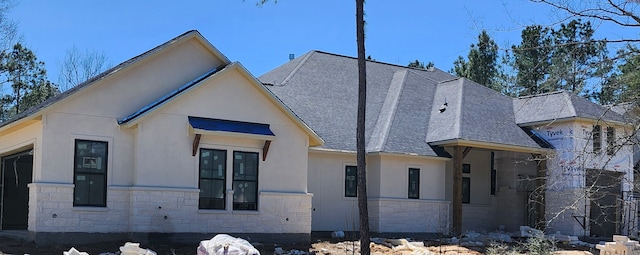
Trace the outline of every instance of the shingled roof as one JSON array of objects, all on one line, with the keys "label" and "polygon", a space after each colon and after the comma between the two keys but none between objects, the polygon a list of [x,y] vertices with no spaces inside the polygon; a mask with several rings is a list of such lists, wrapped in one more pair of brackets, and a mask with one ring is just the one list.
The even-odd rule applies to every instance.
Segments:
[{"label": "shingled roof", "polygon": [[[514,119],[512,99],[469,80],[461,79],[435,68],[425,70],[367,60],[367,94],[366,131],[367,151],[422,155],[427,156],[443,156],[438,143],[457,139],[536,149],[540,149],[539,145],[517,126]],[[324,148],[338,150],[355,151],[356,143],[355,139],[358,79],[357,59],[319,51],[311,51],[259,77],[262,82],[300,117],[325,140]],[[439,108],[448,100],[449,108],[441,115]]]},{"label": "shingled roof", "polygon": [[[427,134],[427,141],[436,144],[458,139],[468,141],[520,147],[538,148],[539,146],[529,135],[516,124],[514,116],[512,98],[501,94],[493,90],[465,78],[459,78],[454,80],[443,82],[438,85],[435,95],[436,107],[432,111]],[[440,112],[440,105],[447,103],[444,111]]]},{"label": "shingled roof", "polygon": [[624,123],[625,119],[622,115],[616,112],[609,107],[602,106],[592,102],[585,98],[563,91],[554,92],[517,98],[513,100],[513,105],[516,119],[516,123],[522,126],[578,118],[588,119],[598,121]]}]

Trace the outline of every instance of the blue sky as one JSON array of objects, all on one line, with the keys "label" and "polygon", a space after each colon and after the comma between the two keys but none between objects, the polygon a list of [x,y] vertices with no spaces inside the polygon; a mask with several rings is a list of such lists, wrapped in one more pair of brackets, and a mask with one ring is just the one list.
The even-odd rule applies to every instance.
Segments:
[{"label": "blue sky", "polygon": [[[254,0],[169,1],[165,0],[143,1],[120,0],[100,1],[72,0],[49,1],[43,0],[16,0],[17,5],[11,10],[10,17],[19,23],[19,31],[23,38],[23,43],[35,52],[39,59],[45,62],[51,80],[56,82],[58,74],[57,66],[67,50],[75,46],[82,50],[93,50],[104,52],[114,65],[133,57],[191,29],[199,30],[209,41],[233,61],[240,61],[249,71],[258,76],[286,62],[290,53],[299,56],[310,50],[319,50],[356,57],[355,24],[355,1],[337,0],[279,0],[278,3],[257,7]],[[367,25],[366,46],[367,54],[379,61],[404,65],[416,59],[426,62],[433,61],[438,68],[448,71],[457,57],[468,53],[469,45],[475,42],[478,34],[482,29],[486,29],[498,44],[503,47],[518,43],[521,29],[527,25],[535,23],[548,24],[557,19],[558,14],[546,6],[523,0],[491,0],[477,1],[455,0],[443,1],[409,0],[396,1],[384,0],[368,0],[365,7]],[[624,33],[638,35],[638,31],[622,30],[606,27],[598,27],[599,36],[614,39]]]}]

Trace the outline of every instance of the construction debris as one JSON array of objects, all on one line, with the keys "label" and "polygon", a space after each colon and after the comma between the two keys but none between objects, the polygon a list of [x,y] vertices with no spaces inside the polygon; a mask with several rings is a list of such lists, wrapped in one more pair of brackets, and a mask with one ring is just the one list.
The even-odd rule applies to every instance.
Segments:
[{"label": "construction debris", "polygon": [[138,243],[126,242],[125,245],[120,247],[119,250],[121,251],[121,255],[156,255],[156,252],[153,251],[149,249],[146,249],[140,248],[140,244]]},{"label": "construction debris", "polygon": [[63,252],[63,255],[89,255],[89,254],[85,252],[81,252],[77,250],[73,247],[68,251]]},{"label": "construction debris", "polygon": [[252,246],[247,240],[240,238],[233,237],[225,234],[218,234],[210,240],[205,240],[201,241],[199,246],[197,249],[197,255],[260,255],[259,251]]},{"label": "construction debris", "polygon": [[617,235],[613,235],[613,242],[606,242],[604,245],[600,244],[596,245],[596,249],[600,250],[600,255],[615,255],[619,254],[634,255],[640,255],[640,245],[638,241],[632,241],[626,236]]}]

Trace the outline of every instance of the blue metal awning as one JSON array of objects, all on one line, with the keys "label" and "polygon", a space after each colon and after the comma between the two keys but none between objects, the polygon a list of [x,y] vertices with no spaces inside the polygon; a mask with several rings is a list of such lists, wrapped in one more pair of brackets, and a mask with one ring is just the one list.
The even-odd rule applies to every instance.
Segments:
[{"label": "blue metal awning", "polygon": [[275,138],[275,134],[270,130],[270,125],[268,124],[256,123],[237,121],[218,119],[206,118],[189,116],[188,119],[191,126],[196,130],[208,131],[215,132],[227,132],[232,133],[265,136],[266,140],[272,140]]}]

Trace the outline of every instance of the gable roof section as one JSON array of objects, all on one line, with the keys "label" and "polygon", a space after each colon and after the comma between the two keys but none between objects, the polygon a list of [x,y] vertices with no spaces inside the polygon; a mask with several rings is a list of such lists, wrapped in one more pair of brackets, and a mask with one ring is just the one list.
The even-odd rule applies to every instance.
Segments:
[{"label": "gable roof section", "polygon": [[213,69],[198,77],[192,81],[186,84],[181,86],[175,90],[157,100],[133,113],[125,117],[117,119],[117,123],[120,125],[124,125],[128,127],[132,126],[136,124],[138,119],[139,118],[163,105],[179,95],[191,89],[205,80],[219,72],[229,65]]},{"label": "gable roof section", "polygon": [[502,148],[506,150],[519,150],[524,151],[541,149],[540,145],[529,136],[526,132],[516,125],[513,110],[512,98],[502,95],[491,89],[464,78],[459,78],[439,83],[435,92],[434,102],[427,131],[426,139],[429,143],[438,145],[453,144],[467,144],[475,147]]},{"label": "gable roof section", "polygon": [[82,83],[77,85],[62,93],[47,100],[42,103],[27,110],[0,124],[0,130],[2,130],[19,124],[24,121],[36,118],[44,111],[48,108],[54,105],[69,99],[74,96],[80,91],[114,75],[132,67],[133,66],[152,56],[157,54],[172,46],[177,45],[192,38],[196,38],[200,43],[204,44],[209,51],[225,63],[230,63],[229,59],[225,56],[205,39],[202,36],[197,30],[190,30],[137,56],[123,62],[105,71]]},{"label": "gable roof section", "polygon": [[238,62],[233,62],[231,64],[213,69],[199,77],[151,103],[134,112],[129,115],[118,120],[118,124],[125,127],[130,128],[134,126],[141,121],[147,116],[156,110],[164,106],[171,101],[184,95],[188,92],[202,84],[233,70],[237,70],[246,77],[248,77],[251,84],[256,88],[271,101],[287,116],[309,135],[309,146],[321,146],[324,142],[312,129],[297,116],[262,84],[252,75]]},{"label": "gable roof section", "polygon": [[[344,56],[318,51],[311,51],[266,73],[258,78],[277,96],[325,140],[324,149],[344,151],[356,151],[355,137],[357,110],[357,58]],[[429,112],[424,109],[430,109],[436,82],[454,78],[449,74],[437,69],[428,70],[418,69],[372,61],[367,61],[367,94],[366,131],[365,138],[368,142],[367,152],[384,152],[430,156],[442,156],[442,151],[429,145],[424,139]]]},{"label": "gable roof section", "polygon": [[580,118],[601,121],[621,123],[625,122],[624,117],[610,108],[599,105],[588,100],[588,99],[577,96],[564,91],[554,92],[531,96],[520,97],[513,100],[513,107],[515,112],[516,122],[518,125],[525,126],[570,119]]}]

